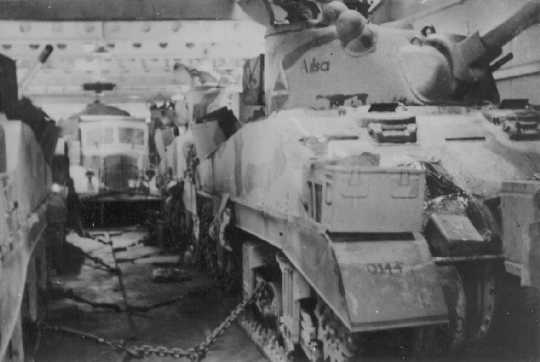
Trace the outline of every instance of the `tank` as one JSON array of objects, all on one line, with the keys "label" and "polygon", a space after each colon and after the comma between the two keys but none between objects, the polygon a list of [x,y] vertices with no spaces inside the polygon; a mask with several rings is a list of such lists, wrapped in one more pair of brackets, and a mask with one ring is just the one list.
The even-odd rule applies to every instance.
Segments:
[{"label": "tank", "polygon": [[24,361],[31,357],[25,349],[34,342],[27,333],[23,336],[23,324],[36,326],[38,322],[43,316],[43,297],[47,284],[47,261],[45,253],[45,243],[50,237],[46,230],[49,224],[48,209],[51,200],[52,178],[51,164],[57,138],[54,124],[43,111],[34,106],[27,100],[18,100],[15,61],[1,55],[0,67],[3,79],[11,79],[0,84],[3,102],[0,111],[0,212],[2,216],[0,222],[0,361]]},{"label": "tank", "polygon": [[225,280],[239,280],[246,299],[257,291],[256,302],[242,323],[272,360],[285,360],[299,350],[311,361],[350,361],[384,352],[397,357],[430,355],[455,351],[483,339],[490,330],[495,313],[497,271],[501,268],[519,277],[523,286],[539,287],[538,240],[540,221],[540,155],[539,124],[534,111],[510,113],[505,122],[493,123],[486,116],[500,100],[492,75],[503,45],[539,19],[540,4],[530,1],[505,21],[483,35],[432,34],[425,36],[410,30],[370,24],[359,12],[338,1],[239,1],[246,13],[267,26],[264,78],[243,85],[252,100],[244,109],[256,109],[251,84],[258,85],[266,116],[248,117],[239,121],[218,110],[199,118],[190,127],[195,152],[189,153],[185,163],[190,169],[184,180],[184,205],[193,218],[194,252]]}]

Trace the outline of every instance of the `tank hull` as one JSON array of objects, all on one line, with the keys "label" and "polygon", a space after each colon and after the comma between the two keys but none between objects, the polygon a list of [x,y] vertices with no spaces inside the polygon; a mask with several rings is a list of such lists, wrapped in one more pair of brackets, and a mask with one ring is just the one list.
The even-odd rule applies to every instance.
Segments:
[{"label": "tank hull", "polygon": [[[44,237],[47,224],[47,206],[51,176],[51,172],[31,129],[22,123],[3,119],[0,124],[6,136],[5,141],[1,146],[6,152],[6,169],[0,175],[0,208],[7,217],[0,219],[0,232],[2,236],[0,243],[0,332],[2,336],[0,347],[0,360],[24,361],[24,352],[22,344],[21,320],[23,316],[36,322],[38,316],[37,294],[39,288],[45,289],[46,267]],[[11,340],[15,356],[6,356],[6,350]],[[28,297],[29,308],[21,308],[25,293]]]},{"label": "tank hull", "polygon": [[[500,199],[504,181],[520,182],[533,178],[540,170],[540,151],[537,140],[512,140],[500,127],[489,122],[480,109],[472,107],[408,107],[402,117],[415,119],[416,140],[404,142],[383,142],[369,131],[374,115],[365,107],[315,111],[302,109],[280,111],[263,120],[245,124],[228,139],[219,138],[221,143],[211,144],[213,126],[205,124],[200,134],[196,123],[192,128],[195,147],[205,149],[207,156],[196,167],[193,182],[185,181],[185,206],[195,215],[198,241],[219,248],[230,243],[233,247],[254,241],[266,251],[244,255],[249,261],[244,263],[244,292],[249,294],[250,277],[246,279],[246,265],[253,265],[252,274],[257,275],[259,268],[283,257],[309,290],[302,298],[314,298],[330,310],[349,333],[358,334],[382,331],[413,330],[453,325],[453,346],[462,345],[465,339],[483,334],[488,330],[493,311],[493,266],[500,262],[504,247],[493,240],[505,241],[497,208],[489,204]],[[439,168],[453,186],[443,198],[453,199],[456,192],[471,203],[478,202],[485,215],[478,217],[455,206],[433,211],[430,205],[438,203],[426,164]],[[221,224],[223,229],[231,225],[242,232],[241,238],[206,232]],[[478,310],[470,306],[476,299],[470,289],[473,284],[484,293],[492,293]],[[438,249],[439,231],[445,242],[467,245],[464,251]],[[455,324],[469,312],[472,317],[467,331]],[[307,205],[318,197],[323,211],[312,210]],[[320,181],[322,185],[320,197],[307,186]],[[227,207],[232,216],[229,223],[223,222],[223,212]],[[477,261],[473,268],[462,266],[468,259]],[[205,219],[203,203],[210,203]],[[486,228],[487,219],[498,221]],[[302,344],[300,331],[296,342]],[[288,297],[282,295],[282,307]],[[285,289],[284,280],[278,285]]]},{"label": "tank hull", "polygon": [[[495,308],[496,274],[511,244],[530,245],[537,232],[534,226],[539,205],[528,192],[524,202],[518,194],[535,189],[524,183],[538,184],[540,149],[534,122],[511,118],[505,128],[489,122],[479,108],[471,105],[500,101],[492,72],[510,58],[497,59],[504,45],[523,30],[537,23],[540,8],[536,2],[528,2],[516,13],[484,35],[420,34],[412,30],[372,25],[348,3],[320,1],[290,2],[267,1],[239,3],[257,20],[265,12],[267,29],[264,77],[264,105],[267,118],[245,123],[230,136],[218,119],[200,119],[191,127],[197,155],[186,162],[194,166],[185,185],[185,205],[193,214],[195,243],[210,264],[215,257],[218,271],[241,254],[244,295],[250,295],[259,284],[264,290],[254,308],[263,326],[269,317],[287,352],[300,346],[309,360],[351,361],[372,345],[373,332],[384,340],[404,341],[402,333],[412,333],[413,344],[433,346],[443,339],[451,349],[481,338],[489,331]],[[513,249],[514,255],[522,253],[521,265],[524,269],[535,248]],[[522,272],[522,282],[537,279]],[[504,219],[512,228],[503,232]],[[444,338],[432,337],[444,330]]]},{"label": "tank hull", "polygon": [[303,170],[310,159],[318,157],[303,143],[302,139],[339,135],[355,135],[357,139],[326,142],[326,152],[321,158],[334,158],[371,153],[379,155],[381,167],[394,167],[413,162],[428,161],[441,164],[452,177],[457,185],[468,192],[486,199],[500,195],[503,181],[531,179],[540,172],[540,150],[538,140],[518,141],[511,140],[501,127],[491,124],[478,109],[461,107],[410,107],[407,112],[415,115],[418,128],[418,141],[414,143],[395,144],[378,142],[369,135],[362,121],[368,116],[367,109],[352,109],[344,116],[338,116],[338,110],[320,111],[300,110],[282,111],[266,120],[248,124],[219,147],[209,159],[202,161],[198,169],[202,190],[211,193],[227,193],[252,205],[261,205],[266,210],[271,210],[298,217],[305,216],[301,204]]}]

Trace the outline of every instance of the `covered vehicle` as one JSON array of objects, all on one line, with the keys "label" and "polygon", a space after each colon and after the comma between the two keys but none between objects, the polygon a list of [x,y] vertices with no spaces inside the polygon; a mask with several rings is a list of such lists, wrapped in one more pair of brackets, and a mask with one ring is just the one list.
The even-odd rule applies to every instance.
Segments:
[{"label": "covered vehicle", "polygon": [[75,189],[82,197],[113,193],[140,194],[157,194],[156,188],[151,186],[152,180],[155,184],[155,171],[149,160],[149,128],[144,119],[132,117],[128,112],[112,106],[105,105],[99,102],[92,103],[82,112],[71,117],[62,123],[63,135],[69,151],[70,165],[70,174],[74,181]]},{"label": "covered vehicle", "polygon": [[15,61],[0,54],[0,155],[0,254],[0,361],[18,362],[30,359],[25,350],[33,341],[24,339],[22,325],[27,323],[35,325],[43,316],[43,297],[47,287],[48,257],[46,257],[46,242],[55,244],[54,236],[51,232],[51,219],[51,210],[54,206],[52,164],[55,156],[54,152],[57,141],[57,130],[53,121],[40,109],[35,106],[27,99],[17,99],[17,85]]}]

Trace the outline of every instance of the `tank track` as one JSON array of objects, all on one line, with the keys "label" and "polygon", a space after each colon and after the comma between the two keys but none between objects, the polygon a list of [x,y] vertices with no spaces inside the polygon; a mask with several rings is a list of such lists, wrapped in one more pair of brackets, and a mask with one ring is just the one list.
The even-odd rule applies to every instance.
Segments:
[{"label": "tank track", "polygon": [[347,331],[346,329],[327,306],[320,302],[314,315],[320,322],[317,328],[317,335],[318,339],[312,342],[319,344],[319,351],[315,353],[299,352],[302,348],[297,348],[294,352],[289,352],[282,342],[282,338],[278,329],[265,325],[252,313],[248,312],[238,319],[238,323],[249,337],[271,362],[302,362],[306,361],[319,362],[325,361],[332,362],[351,362],[361,360],[361,340]]},{"label": "tank track", "polygon": [[[195,243],[197,247],[196,258],[210,276],[219,281],[220,286],[226,290],[237,289],[241,290],[241,286],[234,288],[234,282],[235,278],[242,278],[241,273],[235,273],[231,270],[224,270],[220,271],[217,262],[217,252],[215,248],[216,243],[211,238],[209,231],[213,215],[208,203],[200,202],[199,205],[199,229],[195,238]],[[284,347],[279,340],[279,333],[277,330],[264,325],[256,318],[252,312],[248,308],[237,320],[238,324],[263,354],[267,358],[272,362],[290,362],[291,360]]]},{"label": "tank track", "polygon": [[[306,361],[319,362],[350,362],[363,360],[370,353],[365,349],[370,342],[366,336],[350,333],[329,307],[320,298],[316,297],[314,309],[302,309],[302,315],[301,328],[308,328],[300,331],[301,339],[294,351],[290,351],[277,325],[265,323],[255,310],[248,310],[236,321],[263,354],[272,362],[302,362]],[[211,214],[210,209],[202,207],[202,216],[200,220],[202,226],[198,242],[200,263],[213,278],[226,290],[242,290],[241,284],[234,288],[227,288],[242,278],[240,270],[234,272],[234,268],[242,268],[241,263],[234,263],[233,269],[220,270],[217,264],[215,245],[210,236],[206,231],[210,224]],[[395,360],[411,356],[411,345],[396,353]],[[310,335],[310,326],[316,330],[315,334],[311,337],[305,337],[306,333]],[[224,260],[231,256],[225,253]],[[313,323],[307,323],[308,318]],[[401,345],[409,343],[397,343]]]},{"label": "tank track", "polygon": [[319,321],[317,335],[318,339],[322,344],[322,357],[324,361],[337,362],[350,362],[360,360],[361,342],[350,333],[346,329],[329,308],[323,302],[319,300],[315,313]]},{"label": "tank track", "polygon": [[259,322],[249,313],[245,313],[242,317],[239,318],[238,323],[263,354],[272,362],[288,362],[293,361],[279,341],[279,336],[277,331],[271,328],[263,326],[263,324]]}]

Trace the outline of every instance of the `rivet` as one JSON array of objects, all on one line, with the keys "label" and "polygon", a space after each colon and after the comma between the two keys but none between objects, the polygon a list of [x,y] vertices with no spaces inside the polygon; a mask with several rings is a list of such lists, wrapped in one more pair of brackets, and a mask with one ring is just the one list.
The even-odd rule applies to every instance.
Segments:
[{"label": "rivet", "polygon": [[173,22],[172,28],[171,28],[173,32],[178,32],[180,29],[181,28],[181,24],[179,22],[175,22],[174,24]]},{"label": "rivet", "polygon": [[85,31],[88,33],[92,32],[96,29],[95,28],[94,24],[87,24],[85,27]]}]

